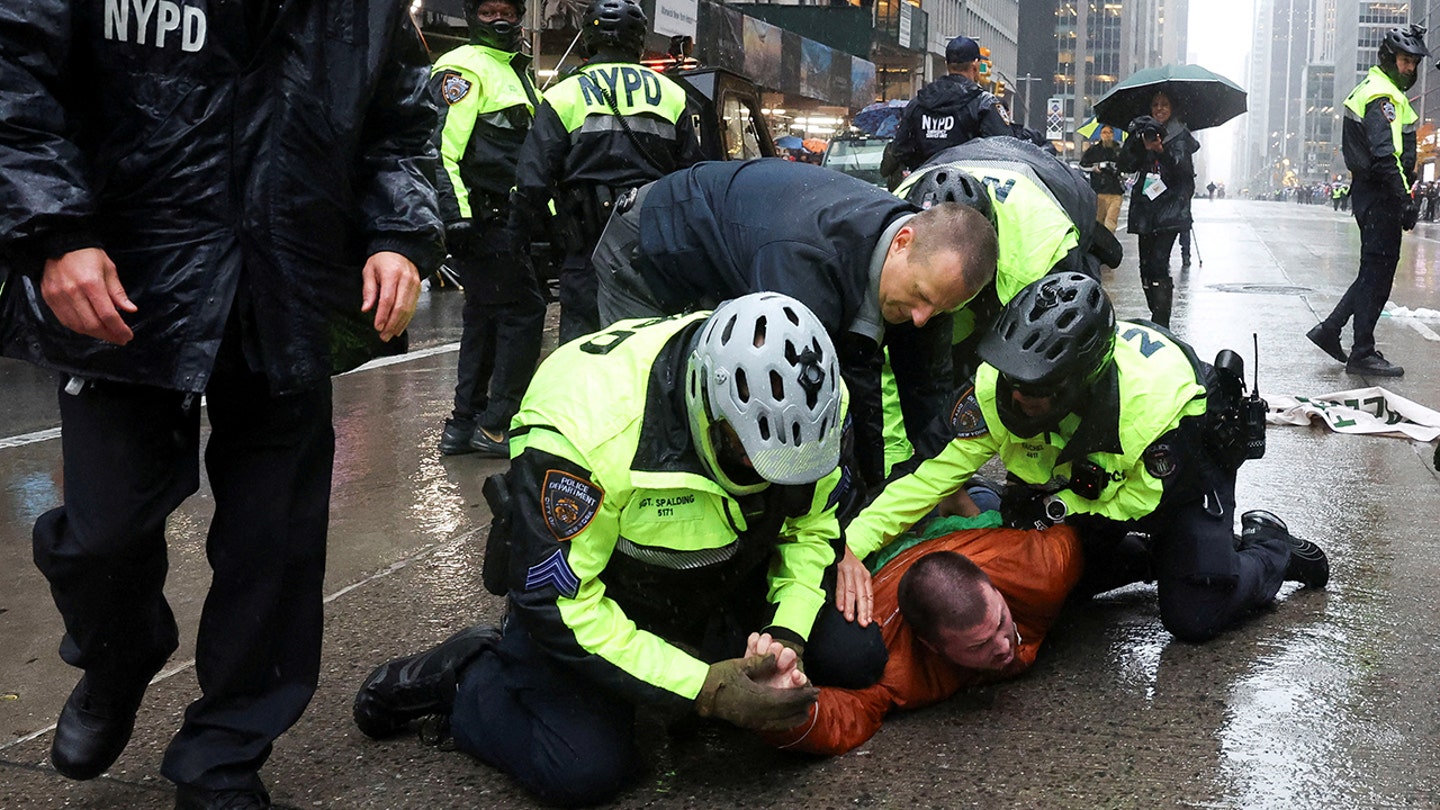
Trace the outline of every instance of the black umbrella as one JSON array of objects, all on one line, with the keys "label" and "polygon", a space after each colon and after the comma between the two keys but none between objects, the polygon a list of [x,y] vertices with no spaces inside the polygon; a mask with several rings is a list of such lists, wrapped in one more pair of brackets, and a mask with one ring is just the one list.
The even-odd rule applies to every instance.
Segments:
[{"label": "black umbrella", "polygon": [[1220,125],[1247,111],[1246,92],[1229,79],[1197,65],[1167,65],[1137,72],[1118,84],[1094,104],[1095,117],[1101,122],[1125,129],[1134,117],[1150,114],[1150,104],[1155,92],[1163,91],[1171,99],[1175,117],[1193,131]]}]

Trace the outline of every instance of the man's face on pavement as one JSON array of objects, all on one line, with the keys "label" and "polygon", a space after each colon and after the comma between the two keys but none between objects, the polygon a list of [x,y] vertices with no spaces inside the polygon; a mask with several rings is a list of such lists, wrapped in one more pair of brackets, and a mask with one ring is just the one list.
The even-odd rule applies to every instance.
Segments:
[{"label": "man's face on pavement", "polygon": [[906,225],[894,237],[882,268],[879,286],[879,302],[881,314],[886,322],[896,324],[910,322],[919,328],[936,314],[955,310],[970,300],[979,290],[969,290],[965,283],[962,259],[958,253],[950,251],[931,252],[929,256],[919,256],[914,249],[915,231]]},{"label": "man's face on pavement", "polygon": [[1004,599],[993,585],[986,583],[984,587],[984,598],[986,603],[985,618],[974,627],[959,629],[946,627],[940,630],[938,645],[929,645],[940,655],[956,665],[968,669],[991,671],[1002,670],[1013,662],[1018,651],[1019,641],[1018,628]]}]

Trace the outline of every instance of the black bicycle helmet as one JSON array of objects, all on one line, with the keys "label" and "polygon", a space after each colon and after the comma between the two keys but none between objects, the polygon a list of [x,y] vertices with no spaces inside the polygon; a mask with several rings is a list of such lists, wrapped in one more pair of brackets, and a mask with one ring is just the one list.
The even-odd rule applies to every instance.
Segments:
[{"label": "black bicycle helmet", "polygon": [[647,17],[638,0],[593,0],[585,13],[582,30],[582,43],[588,55],[594,55],[605,49],[624,52],[637,58],[642,54],[649,25]]},{"label": "black bicycle helmet", "polygon": [[[518,52],[523,34],[523,22],[511,22],[504,20],[485,22],[478,19],[479,8],[485,0],[465,0],[465,9],[471,43],[510,52]],[[523,20],[525,12],[525,0],[504,0],[514,7],[518,19]]]},{"label": "black bicycle helmet", "polygon": [[911,186],[905,198],[925,210],[941,202],[955,202],[975,208],[995,227],[996,221],[994,205],[983,181],[958,166],[942,165],[927,169],[917,182]]},{"label": "black bicycle helmet", "polygon": [[1379,63],[1382,69],[1402,91],[1407,90],[1413,85],[1416,77],[1400,75],[1396,60],[1397,53],[1405,53],[1419,58],[1428,57],[1430,53],[1423,40],[1427,30],[1423,25],[1413,24],[1407,27],[1396,27],[1388,30],[1379,46]]},{"label": "black bicycle helmet", "polygon": [[[976,350],[980,359],[1000,371],[995,404],[1003,422],[1016,436],[1029,437],[1053,428],[1087,397],[1089,389],[1113,363],[1116,320],[1113,307],[1099,282],[1084,274],[1071,272],[1045,276],[1022,289],[1001,311],[993,328],[983,336]],[[1031,396],[1052,396],[1051,410],[1039,417],[1029,417],[1017,408],[1010,393],[1018,387]]]}]

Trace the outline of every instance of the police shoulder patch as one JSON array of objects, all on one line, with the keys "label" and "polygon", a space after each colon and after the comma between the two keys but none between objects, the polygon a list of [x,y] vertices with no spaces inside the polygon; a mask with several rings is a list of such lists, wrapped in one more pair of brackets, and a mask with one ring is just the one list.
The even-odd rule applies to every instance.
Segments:
[{"label": "police shoulder patch", "polygon": [[441,85],[442,96],[448,104],[452,106],[462,100],[469,92],[474,84],[457,73],[447,72],[442,76]]},{"label": "police shoulder patch", "polygon": [[1009,112],[1005,107],[1001,101],[997,98],[994,105],[997,112],[1005,124],[1010,125],[1012,122]]},{"label": "police shoulder patch", "polygon": [[603,498],[603,490],[591,482],[567,472],[552,469],[547,471],[542,484],[541,500],[546,524],[558,541],[567,541],[582,532],[596,516]]},{"label": "police shoulder patch", "polygon": [[1178,460],[1174,450],[1168,443],[1156,442],[1148,447],[1143,454],[1143,459],[1146,470],[1154,477],[1163,479],[1174,474],[1178,468]]},{"label": "police shoulder patch", "polygon": [[1388,123],[1389,122],[1394,122],[1397,114],[1393,101],[1387,99],[1382,102],[1381,109]]},{"label": "police shoulder patch", "polygon": [[975,395],[975,391],[972,385],[955,402],[950,415],[950,423],[952,430],[952,435],[956,438],[968,439],[988,435],[988,428]]}]

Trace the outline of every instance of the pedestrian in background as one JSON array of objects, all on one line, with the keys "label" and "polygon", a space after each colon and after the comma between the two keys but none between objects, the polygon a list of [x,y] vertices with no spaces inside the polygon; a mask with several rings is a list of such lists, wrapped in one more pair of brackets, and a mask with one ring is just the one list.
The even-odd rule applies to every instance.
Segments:
[{"label": "pedestrian in background", "polygon": [[[1412,193],[1416,178],[1416,126],[1419,118],[1404,93],[1414,84],[1421,58],[1429,55],[1421,25],[1389,29],[1378,48],[1378,62],[1346,99],[1342,141],[1343,154],[1352,177],[1350,195],[1361,238],[1361,254],[1358,275],[1331,313],[1305,335],[1335,360],[1346,363],[1346,372],[1385,377],[1403,376],[1404,368],[1387,360],[1376,348],[1374,330],[1391,290],[1400,253],[1401,232],[1414,229],[1420,208]],[[1353,315],[1353,342],[1348,356],[1341,346],[1340,332]]]},{"label": "pedestrian in background", "polygon": [[438,450],[443,456],[475,452],[488,457],[508,458],[506,429],[533,374],[540,352],[546,307],[529,256],[529,248],[508,228],[510,191],[515,181],[515,165],[538,102],[528,72],[529,58],[519,52],[523,34],[523,0],[465,0],[471,42],[441,56],[432,73],[431,90],[442,115],[436,135],[442,164],[436,180],[448,247],[465,294],[453,411],[443,428]]},{"label": "pedestrian in background", "polygon": [[1179,117],[1169,96],[1161,91],[1152,97],[1149,116],[1139,116],[1130,123],[1128,139],[1121,153],[1120,170],[1138,173],[1131,196],[1127,231],[1138,235],[1138,253],[1142,285],[1153,322],[1168,329],[1173,303],[1173,282],[1169,268],[1170,256],[1177,238],[1191,228],[1191,199],[1194,194],[1193,155],[1201,146]]},{"label": "pedestrian in background", "polygon": [[957,36],[947,43],[946,53],[947,73],[921,89],[906,107],[897,126],[895,138],[887,148],[886,164],[880,171],[889,176],[892,165],[897,165],[906,170],[914,170],[935,153],[978,137],[1014,134],[1008,111],[994,95],[979,86],[981,51],[977,41],[967,36]]},{"label": "pedestrian in background", "polygon": [[184,6],[184,28],[161,28],[147,45],[146,15],[114,16],[99,0],[33,0],[0,15],[0,230],[8,275],[0,315],[4,352],[58,372],[66,502],[36,520],[33,552],[66,625],[60,657],[84,672],[58,718],[50,755],[56,770],[73,779],[92,779],[109,769],[126,746],[147,685],[177,647],[177,627],[165,595],[167,518],[199,487],[201,394],[212,426],[204,457],[215,505],[205,549],[214,574],[200,620],[194,663],[200,690],[165,752],[161,773],[177,785],[176,808],[269,808],[260,772],[276,739],[300,717],[314,692],[319,674],[326,539],[335,444],[330,377],[396,345],[416,307],[420,270],[431,273],[441,260],[441,228],[433,185],[435,110],[425,89],[430,63],[405,1],[210,4]]},{"label": "pedestrian in background", "polygon": [[590,257],[616,200],[624,192],[699,161],[702,157],[682,88],[671,79],[639,63],[650,24],[637,0],[593,0],[586,12],[580,40],[589,60],[578,70],[546,91],[519,157],[511,223],[513,231],[524,236],[549,217],[552,200],[566,254],[560,274],[560,341],[565,342],[599,329],[596,276]]},{"label": "pedestrian in background", "polygon": [[1117,231],[1119,214],[1124,192],[1121,175],[1118,166],[1121,148],[1114,138],[1114,127],[1104,124],[1100,130],[1100,141],[1086,149],[1082,156],[1080,166],[1089,173],[1090,184],[1097,197],[1097,220],[1113,233]]}]

